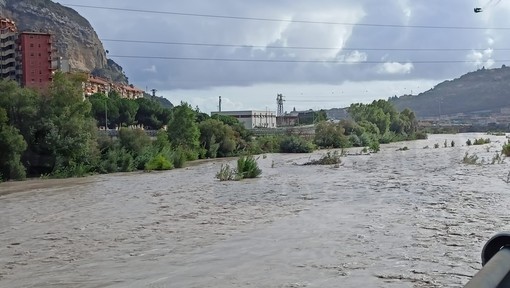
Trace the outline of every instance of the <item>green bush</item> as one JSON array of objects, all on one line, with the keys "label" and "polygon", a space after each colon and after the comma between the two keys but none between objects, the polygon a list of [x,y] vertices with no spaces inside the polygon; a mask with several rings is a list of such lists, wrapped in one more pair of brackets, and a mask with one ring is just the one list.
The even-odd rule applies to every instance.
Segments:
[{"label": "green bush", "polygon": [[154,157],[145,165],[145,169],[146,171],[157,170],[170,170],[174,168],[172,164],[164,155],[160,154],[159,154]]},{"label": "green bush", "polygon": [[492,159],[491,164],[503,164],[504,162],[500,154],[496,152]]},{"label": "green bush", "polygon": [[308,153],[313,152],[314,148],[314,145],[309,141],[297,136],[287,136],[285,137],[284,137],[280,144],[280,152],[283,153]]},{"label": "green bush", "polygon": [[389,131],[384,134],[384,136],[383,134],[379,140],[379,143],[383,144],[387,144],[392,142],[400,140],[394,132],[390,131]]},{"label": "green bush", "polygon": [[306,163],[303,165],[331,165],[340,164],[341,162],[341,154],[337,151],[332,152],[334,153],[328,152],[319,159],[317,160],[313,160]]},{"label": "green bush", "polygon": [[424,140],[428,139],[428,136],[426,132],[424,131],[419,131],[415,132],[412,138],[416,139],[417,140]]},{"label": "green bush", "polygon": [[349,137],[349,141],[351,145],[351,146],[356,147],[360,147],[362,146],[362,142],[360,138],[360,137],[355,134],[351,134]]},{"label": "green bush", "polygon": [[82,163],[70,163],[72,164],[64,167],[60,167],[52,173],[50,174],[51,178],[56,178],[58,179],[74,177],[83,177],[88,176],[91,170],[90,167]]},{"label": "green bush", "polygon": [[129,172],[131,172],[136,170],[135,162],[132,155],[124,148],[115,147],[107,152],[105,159],[100,163],[99,172],[102,173]]},{"label": "green bush", "polygon": [[491,142],[490,138],[483,139],[485,138],[481,138],[479,139],[475,139],[474,143],[472,144],[475,145],[482,145],[491,143]]},{"label": "green bush", "polygon": [[153,159],[159,152],[159,146],[153,145],[145,147],[144,147],[141,152],[135,159],[135,165],[138,170],[142,170],[145,169],[147,163]]},{"label": "green bush", "polygon": [[469,138],[466,142],[467,147],[468,146],[471,146],[472,144],[471,140]]},{"label": "green bush", "polygon": [[227,164],[223,165],[222,163],[220,170],[216,175],[216,178],[220,180],[221,181],[227,181],[236,180],[236,171],[230,168],[231,167]]},{"label": "green bush", "polygon": [[479,164],[478,161],[479,157],[475,154],[471,155],[469,155],[467,151],[462,161],[465,164],[475,165]]},{"label": "green bush", "polygon": [[255,178],[259,176],[262,172],[259,168],[256,160],[253,156],[249,155],[250,156],[242,156],[238,159],[237,164],[237,174],[238,178],[242,179],[247,178]]},{"label": "green bush", "polygon": [[502,152],[505,156],[509,157],[510,155],[510,141],[508,141],[508,142],[504,144],[502,148]]},{"label": "green bush", "polygon": [[183,168],[187,160],[185,151],[181,148],[178,148],[174,151],[173,151],[171,159],[175,168]]},{"label": "green bush", "polygon": [[373,141],[374,143],[374,140],[371,134],[365,132],[360,136],[361,146],[363,147],[370,146]]},{"label": "green bush", "polygon": [[380,146],[379,142],[375,141],[374,141],[370,144],[369,149],[372,153],[376,153],[380,151]]},{"label": "green bush", "polygon": [[252,154],[272,153],[276,153],[279,152],[280,146],[281,138],[280,138],[276,136],[260,136],[251,141],[249,148],[249,152]]},{"label": "green bush", "polygon": [[345,129],[338,123],[327,122],[323,121],[316,125],[315,132],[314,141],[317,146],[324,148],[339,148],[348,147],[350,143],[349,142],[347,136],[344,135]]},{"label": "green bush", "polygon": [[135,157],[142,153],[143,149],[148,146],[152,144],[150,137],[146,133],[146,132],[140,129],[133,129],[123,128],[119,130],[119,142],[121,145],[123,147]]},{"label": "green bush", "polygon": [[229,181],[234,180],[238,181],[247,178],[255,178],[259,176],[262,172],[259,168],[256,159],[251,155],[249,156],[242,156],[238,159],[237,164],[237,169],[233,169],[227,164],[221,166],[220,171],[216,174],[216,178],[222,181]]},{"label": "green bush", "polygon": [[218,153],[218,151],[220,147],[220,143],[213,143],[215,144],[210,144],[210,146],[206,154],[208,158],[216,158]]}]

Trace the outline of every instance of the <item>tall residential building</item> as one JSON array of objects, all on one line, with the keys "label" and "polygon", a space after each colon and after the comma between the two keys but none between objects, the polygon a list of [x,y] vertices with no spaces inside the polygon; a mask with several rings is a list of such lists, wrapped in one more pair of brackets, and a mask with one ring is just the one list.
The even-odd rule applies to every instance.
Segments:
[{"label": "tall residential building", "polygon": [[40,89],[45,89],[51,84],[55,67],[54,50],[52,43],[52,35],[48,33],[30,32],[23,32],[19,34],[18,42],[19,44],[19,58],[21,63],[19,72],[20,76],[20,84],[25,87]]},{"label": "tall residential building", "polygon": [[0,79],[16,80],[16,47],[17,29],[14,21],[4,18],[0,18]]}]

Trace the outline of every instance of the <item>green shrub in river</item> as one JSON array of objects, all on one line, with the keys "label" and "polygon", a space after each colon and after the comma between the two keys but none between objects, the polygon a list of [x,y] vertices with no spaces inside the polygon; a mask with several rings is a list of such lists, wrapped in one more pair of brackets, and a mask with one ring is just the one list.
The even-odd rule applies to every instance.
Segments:
[{"label": "green shrub in river", "polygon": [[237,161],[237,175],[240,179],[249,178],[255,178],[259,176],[262,172],[260,168],[259,170],[258,164],[256,160],[253,156],[249,155],[250,156],[241,156]]},{"label": "green shrub in river", "polygon": [[285,136],[281,142],[280,145],[280,152],[283,153],[308,153],[313,152],[315,148],[313,144],[309,141],[300,137],[292,135],[293,136]]}]

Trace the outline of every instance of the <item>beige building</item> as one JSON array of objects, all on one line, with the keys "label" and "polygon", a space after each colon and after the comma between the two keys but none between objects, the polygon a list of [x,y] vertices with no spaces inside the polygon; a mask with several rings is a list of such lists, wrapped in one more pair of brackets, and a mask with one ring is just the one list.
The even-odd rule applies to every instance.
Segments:
[{"label": "beige building", "polygon": [[16,70],[17,72],[16,61],[16,51],[17,29],[14,21],[4,18],[0,18],[0,79],[7,79],[15,81],[18,80]]},{"label": "beige building", "polygon": [[101,93],[107,95],[113,91],[117,92],[121,98],[135,99],[142,98],[144,91],[135,87],[132,85],[126,85],[113,83],[103,78],[93,76],[89,76],[89,77],[86,83],[84,83],[84,92],[85,96],[90,96],[97,93]]},{"label": "beige building", "polygon": [[249,129],[262,128],[276,128],[276,113],[273,111],[259,111],[249,110],[247,111],[230,111],[212,112],[211,115],[224,115],[231,116],[239,120],[243,124],[245,128]]}]

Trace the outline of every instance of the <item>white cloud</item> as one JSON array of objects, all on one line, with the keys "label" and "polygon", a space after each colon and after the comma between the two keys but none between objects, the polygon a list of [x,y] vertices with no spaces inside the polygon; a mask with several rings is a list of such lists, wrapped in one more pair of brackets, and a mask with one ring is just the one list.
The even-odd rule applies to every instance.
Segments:
[{"label": "white cloud", "polygon": [[157,69],[155,65],[151,65],[151,66],[144,69],[142,70],[145,72],[153,73],[157,73]]},{"label": "white cloud", "polygon": [[414,66],[413,64],[408,62],[403,64],[398,62],[387,62],[385,63],[380,65],[378,69],[378,73],[383,74],[409,74],[413,70]]},{"label": "white cloud", "polygon": [[[252,87],[268,85],[341,85],[344,81],[363,82],[366,86],[379,80],[452,79],[483,65],[487,67],[504,64],[501,60],[507,59],[505,52],[497,49],[510,46],[510,34],[500,29],[421,29],[404,26],[507,27],[510,1],[503,1],[493,8],[478,14],[471,12],[474,6],[464,1],[445,1],[438,6],[421,1],[405,0],[376,1],[372,0],[344,0],[340,6],[336,0],[260,0],[247,5],[245,1],[225,0],[219,2],[198,0],[178,1],[147,0],[144,4],[134,0],[87,0],[89,5],[176,12],[231,16],[263,19],[281,19],[285,21],[255,21],[244,19],[176,16],[168,17],[164,15],[74,7],[90,21],[102,39],[127,39],[149,41],[224,44],[228,46],[211,46],[168,45],[104,41],[106,48],[118,55],[158,56],[172,58],[206,58],[283,60],[288,62],[259,62],[195,61],[134,58],[112,58],[121,66],[134,84],[169,91],[187,90],[204,91],[215,88],[215,95],[226,95],[229,87]],[[351,65],[334,65],[320,60],[346,61]],[[321,49],[268,48],[268,46],[289,47],[316,47]],[[123,21],[127,16],[132,20],[120,25],[109,25],[113,22]],[[203,93],[204,98],[216,105],[217,99],[206,98],[211,94]],[[457,48],[476,50],[462,53],[452,50]],[[412,48],[439,49],[424,52]],[[457,63],[440,63],[445,60],[457,61]],[[369,60],[377,60],[384,64],[374,64]],[[469,59],[475,63],[460,63]],[[384,27],[385,23],[396,27]],[[383,25],[361,25],[362,23]],[[320,61],[312,63],[305,60]]]},{"label": "white cloud", "polygon": [[363,62],[367,61],[368,57],[368,56],[365,52],[361,52],[356,50],[357,51],[353,51],[345,57],[345,62],[350,63],[356,63]]},{"label": "white cloud", "polygon": [[490,68],[495,64],[495,60],[492,58],[494,51],[492,48],[487,48],[486,50],[480,51],[473,50],[467,55],[467,59],[473,67],[481,68],[480,67],[480,66],[484,66],[486,68]]}]

